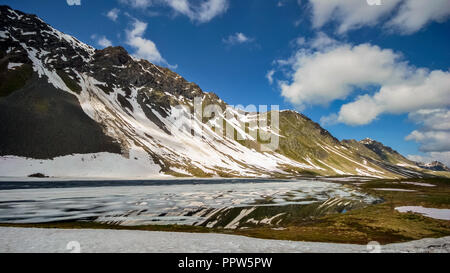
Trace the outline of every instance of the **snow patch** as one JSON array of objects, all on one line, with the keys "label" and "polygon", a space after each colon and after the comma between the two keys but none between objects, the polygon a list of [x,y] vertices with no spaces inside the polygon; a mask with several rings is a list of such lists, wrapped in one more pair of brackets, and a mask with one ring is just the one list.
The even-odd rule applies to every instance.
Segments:
[{"label": "snow patch", "polygon": [[[178,253],[182,252],[189,253],[365,253],[369,251],[366,245],[306,242],[301,242],[259,239],[240,236],[220,234],[181,233],[122,230],[74,230],[9,228],[1,227],[0,232],[0,252],[5,253],[67,253],[66,245],[75,238],[80,244],[82,253]],[[405,243],[382,245],[382,253],[427,252],[449,252],[450,237],[424,239]]]},{"label": "snow patch", "polygon": [[109,153],[79,154],[58,157],[51,160],[42,160],[11,156],[6,156],[0,157],[0,175],[8,177],[26,177],[31,174],[40,173],[53,177],[77,177],[100,178],[121,178],[126,179],[159,177],[160,166],[154,163],[145,151],[135,146],[130,152],[129,159],[121,155]]},{"label": "snow patch", "polygon": [[400,182],[403,184],[415,185],[425,187],[435,187],[435,185],[427,183],[410,182]]},{"label": "snow patch", "polygon": [[245,209],[241,210],[240,214],[228,224],[225,227],[225,229],[236,229],[238,226],[240,221],[245,217],[251,213],[257,208],[255,207],[253,207],[249,209]]},{"label": "snow patch", "polygon": [[405,206],[401,207],[396,207],[395,209],[400,212],[404,213],[407,212],[411,212],[418,213],[431,218],[445,220],[450,220],[450,209],[448,209],[426,208],[421,206]]},{"label": "snow patch", "polygon": [[404,192],[417,192],[414,190],[401,189],[395,188],[374,188],[374,190],[381,191],[389,191]]},{"label": "snow patch", "polygon": [[23,63],[8,63],[8,70],[15,69],[17,67],[19,67],[23,65]]}]

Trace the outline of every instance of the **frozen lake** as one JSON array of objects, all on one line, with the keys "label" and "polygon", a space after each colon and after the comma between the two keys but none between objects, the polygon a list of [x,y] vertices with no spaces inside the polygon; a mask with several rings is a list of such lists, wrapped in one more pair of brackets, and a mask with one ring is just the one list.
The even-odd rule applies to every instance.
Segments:
[{"label": "frozen lake", "polygon": [[376,199],[347,186],[335,183],[307,180],[247,180],[243,179],[221,180],[172,180],[136,181],[64,181],[0,182],[0,223],[36,223],[60,221],[88,220],[112,223],[147,224],[192,224],[204,220],[204,215],[197,212],[207,210],[229,207],[263,206],[267,205],[310,204],[316,202],[323,202],[332,198],[343,198],[373,203]]}]

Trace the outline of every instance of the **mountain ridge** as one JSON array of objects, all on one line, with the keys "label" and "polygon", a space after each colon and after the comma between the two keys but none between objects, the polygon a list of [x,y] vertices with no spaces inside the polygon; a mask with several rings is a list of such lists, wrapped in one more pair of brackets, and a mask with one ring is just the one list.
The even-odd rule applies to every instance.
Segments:
[{"label": "mountain ridge", "polygon": [[[55,29],[34,15],[30,15],[0,5],[0,79],[0,125],[0,176],[26,176],[33,173],[41,173],[51,176],[99,177],[138,177],[145,178],[159,176],[208,177],[276,177],[350,175],[394,178],[427,176],[430,171],[421,168],[392,149],[377,142],[340,141],[325,129],[302,114],[292,111],[245,111],[231,107],[213,93],[204,92],[197,84],[190,82],[171,70],[131,56],[123,47],[108,47],[104,49],[95,49]],[[267,139],[262,138],[263,132],[270,137],[276,136],[280,143],[274,150],[266,151]],[[204,115],[210,104],[219,106],[209,115]],[[224,128],[233,128],[233,133],[227,136]],[[279,116],[279,126],[271,124]]]}]

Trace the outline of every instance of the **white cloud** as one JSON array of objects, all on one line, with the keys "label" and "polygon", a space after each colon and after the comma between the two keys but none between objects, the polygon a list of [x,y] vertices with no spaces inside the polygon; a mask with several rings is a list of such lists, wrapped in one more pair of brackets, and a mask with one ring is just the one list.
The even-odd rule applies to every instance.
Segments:
[{"label": "white cloud", "polygon": [[300,46],[301,46],[305,45],[306,41],[307,40],[303,37],[299,37],[294,40],[295,41],[295,45]]},{"label": "white cloud", "polygon": [[223,42],[230,45],[240,44],[253,42],[255,40],[252,38],[247,37],[246,35],[240,32],[238,32],[236,33],[231,35],[226,38],[223,39]]},{"label": "white cloud", "polygon": [[133,7],[134,8],[146,8],[152,6],[155,1],[153,0],[120,0],[118,1],[124,4],[127,4]]},{"label": "white cloud", "polygon": [[382,86],[378,92],[371,96],[367,94],[360,97],[353,102],[343,105],[339,113],[338,121],[349,124],[356,125],[368,124],[378,116],[383,113],[398,114],[407,113],[424,109],[432,109],[450,106],[450,73],[438,70],[429,72],[424,70],[418,70],[400,79],[398,83],[387,83],[379,82]]},{"label": "white cloud", "polygon": [[383,1],[383,5],[377,6],[370,5],[364,0],[310,0],[310,4],[313,12],[313,17],[312,19],[314,27],[319,28],[323,26],[330,21],[334,21],[338,23],[338,27],[337,31],[341,33],[367,25],[375,25],[384,16],[391,12],[401,0],[397,0]]},{"label": "white cloud", "polygon": [[327,48],[334,47],[340,44],[339,43],[337,40],[336,40],[330,37],[323,32],[318,32],[315,37],[315,38],[310,41],[309,44],[307,44],[310,48],[314,49],[318,49],[323,50]]},{"label": "white cloud", "polygon": [[91,39],[95,41],[98,45],[104,48],[111,46],[112,46],[112,42],[104,36],[99,36],[95,34],[93,34],[92,36],[91,34]]},{"label": "white cloud", "polygon": [[406,69],[405,65],[398,61],[399,56],[390,50],[383,50],[376,46],[364,44],[355,47],[346,44],[328,48],[323,51],[317,51],[305,49],[300,49],[291,59],[277,62],[284,65],[290,65],[293,71],[290,83],[281,83],[282,95],[294,104],[303,107],[307,105],[326,105],[331,102],[338,99],[345,99],[354,89],[354,87],[365,87],[369,85],[387,81],[393,83],[405,73]]},{"label": "white cloud", "polygon": [[424,130],[445,130],[450,131],[450,110],[446,109],[423,109],[409,114],[409,119],[423,126]]},{"label": "white cloud", "polygon": [[164,64],[168,65],[167,61],[162,57],[154,42],[150,40],[143,37],[147,29],[147,23],[134,19],[133,28],[126,30],[126,43],[135,49],[134,56],[138,58],[145,59],[153,63]]},{"label": "white cloud", "polygon": [[438,161],[443,163],[447,166],[450,166],[450,152],[430,152],[423,156],[419,155],[408,155],[407,158],[413,161],[420,162],[428,163],[434,161]]},{"label": "white cloud", "polygon": [[394,29],[404,34],[409,34],[419,30],[431,22],[443,22],[450,14],[450,2],[447,0],[381,0],[381,5],[369,5],[367,1],[363,0],[309,0],[313,12],[312,19],[313,25],[316,29],[322,27],[329,22],[336,22],[338,25],[337,32],[342,33],[365,26],[372,26],[377,25]]},{"label": "white cloud", "polygon": [[176,13],[184,15],[194,22],[203,23],[209,22],[211,20],[215,17],[220,15],[226,12],[229,6],[229,0],[202,0],[198,1],[186,0],[120,0],[120,2],[127,4],[135,8],[146,8],[154,6],[165,6],[170,8],[176,12]]},{"label": "white cloud", "polygon": [[109,40],[104,36],[103,36],[99,38],[98,43],[101,46],[107,48],[105,47],[109,47],[112,46],[112,42]]},{"label": "white cloud", "polygon": [[320,124],[324,126],[330,125],[334,125],[338,123],[338,115],[334,113],[327,116],[322,116],[320,120]]},{"label": "white cloud", "polygon": [[[363,125],[369,123],[384,113],[396,114],[407,113],[423,109],[432,109],[450,106],[450,72],[438,70],[430,71],[412,66],[403,60],[401,54],[369,44],[363,44],[356,46],[334,42],[326,42],[329,46],[318,50],[314,48],[318,44],[324,45],[321,41],[332,41],[332,38],[319,37],[308,43],[311,47],[298,50],[296,54],[288,60],[278,61],[278,64],[291,67],[290,81],[286,82],[279,82],[282,94],[286,98],[301,109],[309,105],[321,105],[326,106],[333,101],[346,99],[358,89],[364,93],[351,102],[343,105],[338,114],[322,118],[325,123],[341,122],[351,125]],[[373,94],[373,89],[378,90]]]},{"label": "white cloud", "polygon": [[400,8],[398,14],[389,21],[386,25],[395,29],[399,31],[404,34],[410,34],[415,32],[419,30],[431,22],[443,22],[449,17],[450,13],[450,1],[446,0],[430,0],[426,1],[422,0],[407,0]]},{"label": "white cloud", "polygon": [[75,6],[73,5],[80,6],[81,4],[81,0],[66,0],[67,4],[70,6]]},{"label": "white cloud", "polygon": [[409,114],[409,118],[421,126],[421,128],[414,131],[404,139],[419,143],[420,147],[420,151],[425,152],[426,156],[421,160],[419,156],[415,156],[418,161],[428,162],[435,160],[441,161],[450,166],[450,110],[446,107],[441,109],[423,109]]},{"label": "white cloud", "polygon": [[186,15],[192,20],[202,22],[207,22],[211,20],[215,17],[225,12],[228,8],[229,4],[228,5],[228,0],[210,0],[208,1],[204,1],[200,6],[196,8],[196,7],[191,8],[191,15],[187,14]]},{"label": "white cloud", "polygon": [[427,152],[450,151],[450,131],[424,131],[416,130],[406,137],[406,140],[412,140],[417,142],[421,144],[420,151]]},{"label": "white cloud", "polygon": [[119,9],[115,8],[111,10],[106,14],[107,17],[113,21],[116,21],[118,18],[120,11]]},{"label": "white cloud", "polygon": [[266,75],[266,77],[270,84],[273,84],[274,81],[273,77],[276,71],[272,69],[273,70],[268,71]]}]

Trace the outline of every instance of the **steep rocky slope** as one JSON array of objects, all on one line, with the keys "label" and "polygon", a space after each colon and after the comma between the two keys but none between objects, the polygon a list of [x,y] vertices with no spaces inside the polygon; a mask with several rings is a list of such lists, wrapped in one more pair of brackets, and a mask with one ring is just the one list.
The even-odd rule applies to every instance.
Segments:
[{"label": "steep rocky slope", "polygon": [[[52,176],[134,178],[148,178],[161,175],[207,177],[215,176],[230,177],[283,177],[303,175],[355,175],[381,177],[419,176],[426,175],[415,164],[388,148],[373,142],[339,141],[328,132],[303,115],[293,111],[248,112],[231,107],[213,93],[203,92],[200,87],[170,70],[130,56],[123,47],[113,47],[97,50],[51,27],[36,16],[0,6],[0,176],[26,176],[34,172]],[[271,137],[277,140],[274,147],[268,145]],[[278,116],[279,123],[274,122]]]}]

